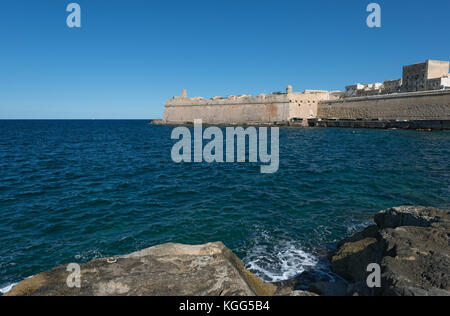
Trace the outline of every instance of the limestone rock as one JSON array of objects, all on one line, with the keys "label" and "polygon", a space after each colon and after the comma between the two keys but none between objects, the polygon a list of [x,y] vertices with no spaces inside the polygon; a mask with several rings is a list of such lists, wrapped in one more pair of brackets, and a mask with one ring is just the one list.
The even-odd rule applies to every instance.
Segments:
[{"label": "limestone rock", "polygon": [[377,236],[379,231],[377,225],[373,225],[366,228],[361,232],[357,232],[352,235],[353,236],[348,237],[343,240],[338,244],[338,248],[342,246],[343,244],[351,242],[355,242],[368,238],[377,238]]},{"label": "limestone rock", "polygon": [[450,211],[437,209],[436,208],[428,207],[401,206],[382,211],[375,216],[375,221],[380,229],[391,228],[395,228],[403,226],[429,227],[436,223],[440,223],[444,225],[449,223],[450,219]]},{"label": "limestone rock", "polygon": [[16,285],[7,295],[12,296],[51,296],[70,296],[74,295],[91,296],[224,296],[265,296],[272,295],[277,291],[276,286],[265,283],[255,275],[245,269],[241,261],[228,249],[221,242],[195,246],[191,246],[176,244],[168,244],[152,247],[120,258],[98,259],[81,265],[81,288],[69,288],[65,282],[70,272],[66,271],[67,266],[61,266],[47,272],[41,273]]},{"label": "limestone rock", "polygon": [[384,256],[381,263],[383,273],[382,277],[383,295],[417,296],[440,295],[450,295],[450,283],[449,279],[450,265],[450,261],[449,232],[442,229],[417,227],[399,227],[395,229],[387,229],[381,232],[382,238],[381,243],[384,243]]},{"label": "limestone rock", "polygon": [[[332,259],[332,270],[336,273],[354,283],[349,286],[348,295],[431,296],[450,296],[450,283],[449,279],[450,265],[450,211],[427,207],[402,206],[382,211],[375,216],[375,221],[378,227],[371,226],[364,231],[342,241]],[[367,275],[366,268],[371,262],[380,264],[382,273],[381,278],[382,287],[378,289],[369,289],[365,283]]]},{"label": "limestone rock", "polygon": [[364,239],[352,242],[344,243],[338,250],[331,260],[331,265],[332,271],[347,280],[354,282],[359,281],[366,278],[367,261],[371,263],[376,262],[377,254],[377,239],[373,238],[364,238]]}]

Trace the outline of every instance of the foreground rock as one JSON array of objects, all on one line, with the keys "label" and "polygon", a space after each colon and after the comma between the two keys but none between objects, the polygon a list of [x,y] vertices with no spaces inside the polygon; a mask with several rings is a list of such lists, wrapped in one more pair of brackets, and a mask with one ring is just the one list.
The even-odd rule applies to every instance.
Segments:
[{"label": "foreground rock", "polygon": [[6,295],[13,296],[48,296],[52,295],[61,296],[81,295],[86,296],[211,296],[267,296],[276,294],[277,287],[266,283],[250,272],[244,269],[242,262],[227,248],[220,242],[197,246],[189,246],[177,244],[166,244],[146,249],[124,257],[99,259],[81,265],[81,288],[69,288],[66,283],[67,278],[70,273],[66,271],[67,266],[58,267],[50,271],[39,274],[18,284]]},{"label": "foreground rock", "polygon": [[[356,234],[340,243],[339,247],[332,259],[332,270],[350,282],[346,295],[437,296],[450,296],[450,290],[449,274],[450,270],[450,211],[427,207],[402,206],[383,211],[375,216],[376,226],[371,226],[364,231]],[[367,266],[372,263],[378,263],[381,267],[381,289],[368,289],[366,279],[368,275]]]}]

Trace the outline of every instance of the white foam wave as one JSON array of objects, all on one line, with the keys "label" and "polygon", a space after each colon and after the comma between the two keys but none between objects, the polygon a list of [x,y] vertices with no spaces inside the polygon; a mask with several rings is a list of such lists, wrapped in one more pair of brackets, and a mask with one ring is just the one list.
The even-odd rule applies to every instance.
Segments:
[{"label": "white foam wave", "polygon": [[14,286],[18,284],[16,283],[12,283],[14,284],[11,284],[3,288],[0,288],[0,292],[1,294],[5,294],[11,291]]},{"label": "white foam wave", "polygon": [[[307,252],[296,242],[288,241],[281,241],[274,245],[269,243],[256,243],[244,259],[247,269],[253,272],[267,282],[278,282],[288,280],[297,276],[309,268],[314,267],[318,264],[318,260],[314,255]],[[262,237],[267,240],[267,236]]]}]

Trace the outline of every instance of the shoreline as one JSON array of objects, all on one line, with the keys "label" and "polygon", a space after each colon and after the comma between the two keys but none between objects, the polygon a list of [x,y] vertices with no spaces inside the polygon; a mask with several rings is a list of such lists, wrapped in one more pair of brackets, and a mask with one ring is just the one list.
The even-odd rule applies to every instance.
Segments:
[{"label": "shoreline", "polygon": [[[431,295],[450,296],[450,285],[447,274],[442,274],[442,269],[448,269],[450,263],[448,238],[450,230],[450,211],[427,207],[402,206],[382,211],[376,214],[374,218],[376,225],[369,226],[364,230],[344,239],[337,244],[336,251],[330,254],[331,271],[341,278],[331,281],[315,279],[314,273],[319,271],[317,266],[287,281],[267,283],[246,269],[240,259],[220,242],[194,246],[175,244],[166,244],[153,247],[120,257],[97,259],[81,265],[87,279],[88,286],[83,289],[70,289],[65,286],[65,266],[61,266],[27,279],[12,287],[4,296],[29,295],[157,295],[196,296],[200,293],[213,296],[225,292],[232,296],[250,295],[263,296],[309,296],[313,295],[330,296],[371,296],[376,295],[387,296],[422,296]],[[381,276],[382,288],[369,289],[366,284],[367,271],[366,266],[372,263],[380,264],[383,272]],[[161,275],[179,275],[173,279],[178,284],[171,284],[170,278],[161,283]],[[168,262],[177,262],[175,270],[166,264]],[[127,267],[140,264],[139,272]],[[155,263],[149,266],[142,263],[150,261]],[[200,283],[197,278],[204,279]],[[302,285],[302,281],[310,282]]]},{"label": "shoreline", "polygon": [[[346,119],[308,119],[307,122],[291,122],[269,123],[264,123],[250,122],[242,124],[234,123],[206,123],[202,122],[203,127],[204,126],[237,127],[237,126],[254,127],[283,127],[326,128],[339,128],[362,129],[382,129],[386,130],[393,129],[428,131],[443,130],[450,130],[450,120],[398,120]],[[149,123],[150,125],[165,126],[192,126],[193,122],[167,122],[160,120],[154,120]]]}]

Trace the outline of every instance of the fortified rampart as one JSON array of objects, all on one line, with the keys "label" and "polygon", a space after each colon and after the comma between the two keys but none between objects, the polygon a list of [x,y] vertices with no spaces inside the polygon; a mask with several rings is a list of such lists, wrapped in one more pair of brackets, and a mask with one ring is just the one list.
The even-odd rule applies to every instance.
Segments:
[{"label": "fortified rampart", "polygon": [[170,100],[166,103],[163,122],[178,124],[193,123],[195,119],[202,119],[204,123],[211,124],[233,124],[264,123],[289,122],[289,101],[286,95],[270,95],[268,96],[261,96],[253,98],[249,96],[234,97],[230,98],[200,99],[177,98]]},{"label": "fortified rampart", "polygon": [[450,90],[440,90],[438,91],[427,91],[363,97],[347,98],[336,100],[331,100],[319,103],[317,119],[368,119],[391,120],[450,120]]},{"label": "fortified rampart", "polygon": [[256,97],[245,95],[241,96],[215,97],[210,99],[196,98],[187,98],[185,90],[180,97],[175,97],[166,103],[165,108],[163,122],[171,124],[180,124],[193,123],[195,119],[200,119],[207,124],[287,124],[294,120],[300,121],[316,117],[318,105],[320,101],[329,99],[331,94],[327,91],[315,90],[307,90],[302,93],[293,92],[292,87],[288,86],[285,93],[274,93],[266,95],[262,94]]}]

